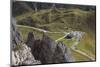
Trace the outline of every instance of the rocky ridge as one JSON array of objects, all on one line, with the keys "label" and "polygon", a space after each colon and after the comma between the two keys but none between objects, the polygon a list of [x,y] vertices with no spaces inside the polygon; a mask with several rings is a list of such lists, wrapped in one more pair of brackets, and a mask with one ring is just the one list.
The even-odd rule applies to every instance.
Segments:
[{"label": "rocky ridge", "polygon": [[11,36],[12,40],[11,38],[12,42],[11,40],[12,46],[12,53],[11,51],[12,59],[12,65],[27,65],[40,64],[44,64],[59,63],[69,62],[73,62],[75,61],[71,53],[69,48],[67,47],[66,46],[66,45],[61,42],[56,42],[48,37],[46,34],[43,34],[43,35],[42,39],[38,39],[38,40],[34,38],[34,32],[29,32],[28,36],[27,41],[28,42],[24,43],[21,37],[21,35],[17,28],[16,27],[15,21],[16,22],[13,18],[12,20],[12,22],[11,26],[12,24],[11,28],[12,26],[11,31]]},{"label": "rocky ridge", "polygon": [[[32,52],[32,53],[34,56],[36,60],[40,60],[42,64],[55,63],[59,63],[70,62],[74,62],[75,61],[71,53],[69,48],[67,47],[66,46],[66,45],[61,42],[56,42],[48,37],[46,34],[43,34],[43,36],[41,40],[39,39],[40,40],[35,40],[33,32],[29,32],[26,44],[31,48]],[[30,38],[31,36],[31,40]]]},{"label": "rocky ridge", "polygon": [[11,40],[12,46],[11,44],[12,48],[11,54],[12,58],[11,57],[12,61],[11,59],[12,65],[25,65],[36,64],[40,64],[41,62],[37,60],[35,60],[33,55],[32,55],[30,47],[29,47],[24,43],[18,30],[15,23],[16,23],[15,19],[14,18],[12,19],[11,28],[12,26],[11,31]]}]

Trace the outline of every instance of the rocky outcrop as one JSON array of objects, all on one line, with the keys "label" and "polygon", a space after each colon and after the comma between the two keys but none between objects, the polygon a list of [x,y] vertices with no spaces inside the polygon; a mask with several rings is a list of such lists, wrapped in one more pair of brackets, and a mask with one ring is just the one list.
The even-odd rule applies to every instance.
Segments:
[{"label": "rocky outcrop", "polygon": [[67,47],[65,47],[67,46],[62,43],[63,42],[59,42],[57,45],[54,55],[53,61],[56,61],[54,62],[59,63],[59,61],[62,62],[74,62],[75,60],[71,53],[70,49]]},{"label": "rocky outcrop", "polygon": [[[61,42],[56,42],[48,37],[46,34],[43,34],[43,35],[42,39],[35,39],[34,36],[33,32],[29,32],[28,36],[27,41],[28,42],[24,43],[18,30],[16,27],[16,24],[13,23],[11,24],[12,26],[11,32],[12,34],[11,38],[12,42],[11,40],[13,46],[12,49],[12,65],[27,65],[38,64],[42,64],[57,63],[72,62],[74,62],[74,59],[71,54],[70,49],[65,46],[67,45],[65,45]],[[15,22],[14,18],[12,21]]]},{"label": "rocky outcrop", "polygon": [[29,32],[28,34],[27,43],[26,41],[27,46],[32,47],[32,43],[33,44],[35,40],[34,37],[33,32]]},{"label": "rocky outcrop", "polygon": [[15,25],[16,22],[14,18],[12,19],[11,28],[12,26],[11,31],[11,38],[12,50],[11,55],[12,53],[12,59],[11,57],[12,61],[12,65],[29,65],[36,64],[40,64],[41,62],[37,60],[36,61],[33,55],[32,55],[30,47],[29,47],[24,43],[18,30],[16,27],[16,23]]},{"label": "rocky outcrop", "polygon": [[85,32],[79,31],[72,31],[68,34],[67,34],[65,38],[69,40],[72,40],[73,37],[76,37],[76,41],[80,42],[80,41],[85,34]]},{"label": "rocky outcrop", "polygon": [[[57,63],[72,62],[74,62],[74,59],[71,54],[70,49],[65,46],[67,45],[62,44],[64,43],[58,42],[58,43],[51,39],[46,35],[44,34],[42,39],[40,40],[34,40],[36,39],[29,40],[30,39],[29,36],[32,38],[35,38],[31,36],[33,36],[34,36],[32,32],[31,32],[30,32],[28,36],[29,39],[28,38],[27,45],[31,45],[31,47],[30,47],[32,51],[32,55],[33,54],[35,59],[38,60],[40,60],[42,64]],[[33,40],[33,42],[31,41]],[[30,34],[31,33],[31,35]]]},{"label": "rocky outcrop", "polygon": [[68,35],[72,37],[76,37],[78,42],[80,42],[80,41],[85,33],[86,32],[77,31],[73,31],[71,32],[67,35],[68,37]]},{"label": "rocky outcrop", "polygon": [[22,48],[18,50],[14,51],[12,51],[12,65],[29,65],[36,64],[40,64],[41,62],[34,59],[33,55],[31,53],[31,49],[29,47],[28,48],[26,44],[21,44],[21,46]]}]

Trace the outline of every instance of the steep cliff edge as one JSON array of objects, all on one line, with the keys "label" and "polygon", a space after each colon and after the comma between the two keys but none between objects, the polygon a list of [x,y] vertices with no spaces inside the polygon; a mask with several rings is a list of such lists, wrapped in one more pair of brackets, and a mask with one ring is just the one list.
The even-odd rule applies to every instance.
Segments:
[{"label": "steep cliff edge", "polygon": [[11,25],[11,43],[12,49],[11,53],[12,59],[11,57],[12,61],[11,59],[12,65],[26,65],[39,64],[42,62],[35,60],[33,55],[32,55],[30,47],[29,47],[24,43],[18,30],[16,27],[16,21],[13,17]]}]

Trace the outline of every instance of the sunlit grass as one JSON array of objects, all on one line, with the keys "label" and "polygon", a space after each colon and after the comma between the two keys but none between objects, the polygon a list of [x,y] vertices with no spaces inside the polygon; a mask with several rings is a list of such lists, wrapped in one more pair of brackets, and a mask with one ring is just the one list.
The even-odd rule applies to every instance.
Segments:
[{"label": "sunlit grass", "polygon": [[51,39],[56,40],[59,38],[64,36],[64,34],[62,33],[47,33],[47,34]]},{"label": "sunlit grass", "polygon": [[78,49],[86,53],[90,56],[94,58],[95,58],[95,38],[92,37],[88,34],[86,34],[77,47]]},{"label": "sunlit grass", "polygon": [[85,61],[90,61],[90,59],[84,56],[83,55],[72,50],[71,51],[72,55],[73,55],[76,62]]}]

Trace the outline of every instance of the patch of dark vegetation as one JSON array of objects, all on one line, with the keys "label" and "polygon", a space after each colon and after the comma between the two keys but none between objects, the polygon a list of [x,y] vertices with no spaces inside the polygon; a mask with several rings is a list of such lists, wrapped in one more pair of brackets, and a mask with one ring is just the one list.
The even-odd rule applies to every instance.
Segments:
[{"label": "patch of dark vegetation", "polygon": [[17,22],[17,24],[22,25],[31,26],[36,27],[36,22],[38,22],[34,20],[30,17],[28,17],[24,19]]}]

